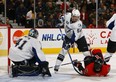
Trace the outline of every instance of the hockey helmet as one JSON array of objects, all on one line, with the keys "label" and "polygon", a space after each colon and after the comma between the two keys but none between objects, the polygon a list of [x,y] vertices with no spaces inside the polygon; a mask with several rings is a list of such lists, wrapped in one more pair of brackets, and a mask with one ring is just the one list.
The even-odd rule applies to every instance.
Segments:
[{"label": "hockey helmet", "polygon": [[102,68],[103,62],[104,61],[100,58],[101,59],[96,59],[94,63],[94,71],[96,72],[100,72]]},{"label": "hockey helmet", "polygon": [[72,16],[80,16],[80,13],[78,9],[73,9],[72,12]]},{"label": "hockey helmet", "polygon": [[30,36],[34,38],[37,38],[39,34],[37,30],[33,28],[34,29],[29,30],[29,32],[28,36]]}]

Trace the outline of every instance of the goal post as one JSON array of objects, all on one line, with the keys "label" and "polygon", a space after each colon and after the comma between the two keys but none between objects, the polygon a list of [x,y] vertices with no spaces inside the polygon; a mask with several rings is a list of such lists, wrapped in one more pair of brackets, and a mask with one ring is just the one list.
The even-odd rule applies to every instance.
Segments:
[{"label": "goal post", "polygon": [[3,61],[1,60],[3,64],[4,67],[6,64],[6,68],[9,74],[10,61],[8,57],[10,45],[11,44],[10,41],[10,32],[11,34],[10,30],[10,26],[6,25],[0,25],[0,57],[2,57],[6,56],[6,57],[5,61]]}]

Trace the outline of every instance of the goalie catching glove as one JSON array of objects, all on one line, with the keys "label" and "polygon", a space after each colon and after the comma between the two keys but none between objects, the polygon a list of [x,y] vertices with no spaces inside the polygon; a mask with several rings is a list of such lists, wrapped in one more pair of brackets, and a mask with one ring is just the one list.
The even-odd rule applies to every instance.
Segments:
[{"label": "goalie catching glove", "polygon": [[46,75],[50,76],[51,78],[51,74],[48,67],[49,63],[46,61],[42,63],[44,64],[41,65],[42,69],[42,73],[41,73],[43,77]]}]

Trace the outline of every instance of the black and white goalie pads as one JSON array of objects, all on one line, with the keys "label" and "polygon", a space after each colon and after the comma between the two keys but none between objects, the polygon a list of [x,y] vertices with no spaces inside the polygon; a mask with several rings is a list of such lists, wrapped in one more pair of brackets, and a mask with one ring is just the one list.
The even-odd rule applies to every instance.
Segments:
[{"label": "black and white goalie pads", "polygon": [[46,75],[51,76],[51,74],[48,67],[48,62],[43,62],[41,66],[41,64],[39,65],[31,65],[33,66],[27,65],[11,65],[10,70],[10,75],[8,76],[12,77],[23,76],[35,76],[42,75],[44,77]]}]

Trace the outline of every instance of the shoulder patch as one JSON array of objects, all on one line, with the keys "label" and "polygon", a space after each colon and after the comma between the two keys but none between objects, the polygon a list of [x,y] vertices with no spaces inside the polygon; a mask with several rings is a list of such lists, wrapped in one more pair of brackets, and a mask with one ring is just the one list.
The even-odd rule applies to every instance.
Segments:
[{"label": "shoulder patch", "polygon": [[83,25],[79,24],[78,23],[78,27],[81,27]]}]

